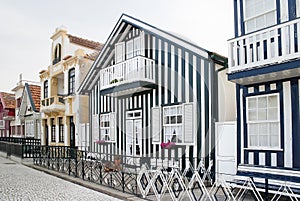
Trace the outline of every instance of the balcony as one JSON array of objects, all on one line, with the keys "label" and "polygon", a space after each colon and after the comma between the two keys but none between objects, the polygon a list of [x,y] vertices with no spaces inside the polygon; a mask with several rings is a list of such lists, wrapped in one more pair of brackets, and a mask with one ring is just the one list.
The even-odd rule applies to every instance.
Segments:
[{"label": "balcony", "polygon": [[[245,84],[249,84],[252,82],[258,82],[262,80],[266,81],[274,79],[286,78],[290,76],[299,76],[300,72],[298,72],[299,63],[287,66],[287,63],[298,61],[300,57],[300,19],[294,20],[278,25],[240,37],[229,40],[229,57],[228,66],[229,80],[239,83]],[[268,67],[271,69],[266,69],[253,73],[243,74],[243,72],[252,70],[265,68]]]},{"label": "balcony", "polygon": [[54,97],[47,98],[42,100],[41,103],[41,112],[49,113],[52,112],[61,112],[65,111],[65,104],[64,100],[62,96],[52,96]]},{"label": "balcony", "polygon": [[152,89],[155,85],[155,61],[141,56],[138,56],[133,58],[101,70],[100,73],[100,91],[101,95],[105,95],[117,97],[131,94]]},{"label": "balcony", "polygon": [[3,113],[3,120],[6,120],[11,121],[15,119],[15,112],[11,111],[7,111]]}]

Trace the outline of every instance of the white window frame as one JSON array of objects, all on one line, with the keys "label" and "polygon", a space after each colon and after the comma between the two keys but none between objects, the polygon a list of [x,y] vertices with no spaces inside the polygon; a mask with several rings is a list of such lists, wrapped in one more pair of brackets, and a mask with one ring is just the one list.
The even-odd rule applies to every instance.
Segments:
[{"label": "white window frame", "polygon": [[[125,44],[124,42],[120,42],[120,43],[115,44],[115,63],[119,63],[124,61],[125,59]],[[121,52],[117,51],[120,50],[121,50]],[[119,49],[120,48],[122,49]],[[120,54],[122,55],[119,55]]]},{"label": "white window frame", "polygon": [[[273,94],[268,94],[252,96],[246,97],[246,116],[247,130],[248,148],[255,149],[272,149],[279,150],[280,148],[281,143],[280,124],[280,110],[279,93],[271,93]],[[260,138],[259,128],[256,130],[258,131],[256,135],[257,137],[257,144],[255,145],[251,145],[250,138],[251,136],[255,136],[255,134],[250,134],[250,125],[252,124],[263,125],[263,124],[267,125],[267,131],[266,135],[268,136],[268,145],[266,146],[259,145],[259,136]],[[267,99],[266,108],[265,106],[266,112],[266,119],[262,120],[258,120],[259,116],[259,110],[263,108],[258,108],[258,99],[264,97],[268,98]],[[272,133],[270,131],[270,124],[278,124],[278,132],[277,130],[278,136],[278,142],[277,146],[271,146],[270,141],[270,137]],[[277,107],[269,107],[268,97],[270,97],[271,96],[276,96],[277,100],[276,102],[277,106]],[[269,114],[269,109],[275,109],[277,108],[277,118],[273,119],[269,119],[268,113]],[[249,109],[249,100],[251,100],[252,99],[256,99],[256,108],[252,109]],[[256,112],[256,119],[254,120],[250,120],[250,116],[249,113],[251,110]]]},{"label": "white window frame", "polygon": [[[264,11],[260,13],[256,13],[254,10],[255,15],[246,17],[246,2],[247,0],[243,0],[243,4],[244,6],[243,10],[244,16],[245,32],[246,34],[252,32],[257,31],[257,30],[265,28],[276,24],[277,20],[276,10],[276,1],[274,0],[274,8],[267,10]],[[259,17],[263,17],[264,18],[264,22],[263,27],[257,27],[257,26],[255,19],[261,18]],[[270,21],[266,19],[267,15],[274,12],[274,22],[270,23]],[[248,23],[252,20],[254,20],[255,25],[254,23],[254,28],[249,30],[249,28]],[[263,1],[264,4],[266,4],[266,1],[268,0],[260,0],[258,1]],[[254,0],[248,0],[250,1],[256,1]],[[257,1],[259,0],[255,0]]]},{"label": "white window frame", "polygon": [[[183,110],[183,104],[179,105],[167,106],[163,107],[163,141],[166,142],[174,142],[177,144],[184,144],[184,140],[183,129],[184,129],[183,124],[184,119]],[[174,112],[176,109],[176,113],[172,114],[173,113],[168,113],[166,112],[167,110],[172,111],[173,108]],[[173,124],[172,122],[172,117],[175,117],[174,122]],[[175,134],[172,132],[176,132],[180,131],[181,129],[181,133],[175,133]],[[181,116],[181,120],[181,122],[177,120],[180,120],[178,117]],[[170,131],[171,128],[171,133],[167,133],[168,129]],[[175,141],[171,139],[176,136]],[[173,128],[176,128],[176,130],[173,130]],[[177,137],[180,136],[181,134],[181,137]],[[168,118],[168,122],[167,120]]]},{"label": "white window frame", "polygon": [[101,140],[107,141],[111,141],[110,138],[111,129],[110,122],[111,116],[110,118],[111,113],[106,113],[108,114],[100,114],[100,121],[99,119],[100,125],[100,132]]}]

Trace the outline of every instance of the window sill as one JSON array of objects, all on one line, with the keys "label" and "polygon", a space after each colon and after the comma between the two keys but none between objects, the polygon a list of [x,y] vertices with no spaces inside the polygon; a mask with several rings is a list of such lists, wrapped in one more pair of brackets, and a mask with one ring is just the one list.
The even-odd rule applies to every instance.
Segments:
[{"label": "window sill", "polygon": [[257,148],[253,147],[251,148],[244,148],[244,150],[249,151],[279,151],[277,152],[281,151],[279,152],[283,151],[283,149],[277,148],[263,148],[255,147]]}]

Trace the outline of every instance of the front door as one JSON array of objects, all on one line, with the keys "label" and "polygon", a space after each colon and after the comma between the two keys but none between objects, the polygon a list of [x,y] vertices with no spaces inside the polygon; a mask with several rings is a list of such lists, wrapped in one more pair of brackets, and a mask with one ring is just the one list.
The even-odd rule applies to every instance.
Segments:
[{"label": "front door", "polygon": [[142,111],[140,110],[136,111],[129,111],[127,112],[126,127],[126,144],[127,142],[126,151],[127,155],[137,157],[141,156],[142,152]]},{"label": "front door", "polygon": [[69,119],[70,131],[69,129],[70,135],[70,147],[75,147],[75,126],[74,121],[72,115]]},{"label": "front door", "polygon": [[[49,136],[48,126],[49,125],[45,124],[45,145],[48,146],[49,144],[49,140],[48,136]],[[47,120],[46,119],[46,121],[47,121]]]}]

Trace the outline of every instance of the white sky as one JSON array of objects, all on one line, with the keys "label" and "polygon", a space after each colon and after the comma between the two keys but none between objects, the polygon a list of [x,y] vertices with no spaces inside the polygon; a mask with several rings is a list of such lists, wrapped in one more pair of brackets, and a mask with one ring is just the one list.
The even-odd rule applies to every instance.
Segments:
[{"label": "white sky", "polygon": [[227,40],[234,37],[233,16],[233,0],[0,0],[0,57],[1,61],[0,68],[0,91],[10,92],[19,80],[19,74],[23,73],[23,80],[39,81],[39,72],[50,65],[50,61],[51,41],[50,37],[54,32],[56,28],[62,25],[66,27],[69,33],[84,38],[104,43],[123,12],[161,29],[182,35],[193,41],[202,48],[227,56]]}]

